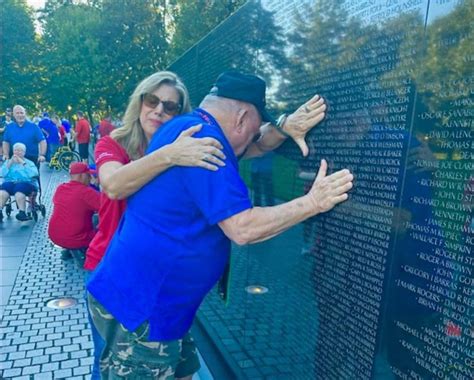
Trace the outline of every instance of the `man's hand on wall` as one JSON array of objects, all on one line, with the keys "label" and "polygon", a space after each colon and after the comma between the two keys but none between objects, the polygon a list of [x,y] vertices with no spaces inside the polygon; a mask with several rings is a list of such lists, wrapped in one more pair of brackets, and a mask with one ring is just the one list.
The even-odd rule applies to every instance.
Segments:
[{"label": "man's hand on wall", "polygon": [[302,153],[305,157],[308,155],[309,151],[305,138],[307,133],[324,119],[325,113],[327,107],[323,98],[318,95],[315,95],[308,101],[303,104],[293,113],[288,116],[282,128],[295,142],[300,148]]},{"label": "man's hand on wall", "polygon": [[348,169],[344,169],[327,176],[327,170],[328,166],[326,160],[323,159],[316,178],[308,194],[315,207],[316,214],[326,212],[332,209],[337,204],[347,200],[348,196],[347,192],[352,188],[353,176]]}]

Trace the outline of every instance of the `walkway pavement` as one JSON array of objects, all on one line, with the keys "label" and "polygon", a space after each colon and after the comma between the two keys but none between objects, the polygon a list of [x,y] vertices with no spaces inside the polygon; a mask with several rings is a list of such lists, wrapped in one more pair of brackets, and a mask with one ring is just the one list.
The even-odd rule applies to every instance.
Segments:
[{"label": "walkway pavement", "polygon": [[[43,193],[42,198],[47,210],[46,218],[39,217],[38,222],[18,222],[13,215],[0,224],[0,286],[1,290],[0,307],[0,379],[33,379],[37,380],[50,379],[88,379],[91,371],[93,345],[90,334],[83,295],[84,283],[84,273],[76,268],[72,260],[64,262],[60,258],[60,248],[52,244],[47,237],[47,222],[52,208],[50,201],[57,185],[68,180],[66,173],[55,173],[43,166],[41,170]],[[58,297],[73,297],[79,302],[76,306],[66,309],[52,309],[46,306],[47,302]],[[192,380],[209,379],[207,367]]]}]

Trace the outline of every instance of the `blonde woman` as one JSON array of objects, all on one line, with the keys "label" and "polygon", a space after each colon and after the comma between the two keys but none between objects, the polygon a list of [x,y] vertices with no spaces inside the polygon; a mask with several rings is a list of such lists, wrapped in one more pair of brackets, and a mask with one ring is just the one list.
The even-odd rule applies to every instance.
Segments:
[{"label": "blonde woman", "polygon": [[[126,206],[126,198],[133,194],[152,179],[173,166],[198,166],[211,170],[218,170],[218,166],[223,166],[225,157],[221,151],[223,146],[216,140],[211,138],[198,139],[190,137],[196,132],[200,130],[202,126],[196,126],[184,132],[172,143],[146,156],[144,153],[153,135],[165,122],[182,113],[190,112],[189,96],[186,88],[180,79],[172,72],[162,71],[153,74],[142,81],[131,95],[123,120],[123,126],[115,130],[111,134],[100,139],[95,147],[95,160],[102,189],[98,231],[87,249],[84,270],[93,271],[100,262],[115,231]],[[101,337],[91,322],[95,351],[92,379],[100,379],[99,362],[103,344]],[[183,358],[183,363],[187,368],[183,371],[178,368],[177,374],[181,377],[191,375],[199,369],[199,362],[195,352],[189,352],[190,358]]]}]

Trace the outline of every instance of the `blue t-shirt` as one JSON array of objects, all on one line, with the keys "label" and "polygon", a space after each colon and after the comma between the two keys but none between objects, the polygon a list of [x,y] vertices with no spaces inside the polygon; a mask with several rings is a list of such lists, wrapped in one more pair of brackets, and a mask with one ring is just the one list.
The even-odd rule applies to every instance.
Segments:
[{"label": "blue t-shirt", "polygon": [[25,157],[37,157],[39,152],[38,149],[38,143],[45,139],[39,127],[35,124],[26,120],[21,128],[16,122],[9,123],[5,131],[3,139],[10,144],[10,155],[13,151],[13,145],[19,142],[23,143],[26,147]]},{"label": "blue t-shirt", "polygon": [[64,128],[66,133],[69,133],[71,128],[71,126],[68,120],[64,119],[63,120],[62,118],[61,123]]},{"label": "blue t-shirt", "polygon": [[58,129],[54,122],[50,119],[49,118],[45,118],[38,123],[39,128],[43,130],[47,133],[46,140],[48,144],[53,144],[58,145],[60,142],[59,134]]},{"label": "blue t-shirt", "polygon": [[200,123],[204,126],[194,137],[214,137],[222,143],[226,157],[226,166],[213,171],[195,167],[173,167],[152,180],[127,200],[127,209],[111,242],[103,260],[92,276],[87,288],[92,295],[120,322],[128,329],[132,331],[145,321],[150,323],[150,340],[166,341],[182,338],[189,329],[199,306],[205,296],[221,276],[229,259],[230,241],[216,223],[252,207],[246,187],[238,172],[237,158],[215,119],[203,110],[199,109],[191,113],[175,118],[161,127],[152,139],[147,153],[152,152],[174,141],[183,130]]}]

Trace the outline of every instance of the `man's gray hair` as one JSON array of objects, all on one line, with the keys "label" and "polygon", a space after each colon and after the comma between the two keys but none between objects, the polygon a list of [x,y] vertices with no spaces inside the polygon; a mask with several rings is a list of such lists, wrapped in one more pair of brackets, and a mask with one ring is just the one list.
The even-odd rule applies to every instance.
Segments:
[{"label": "man's gray hair", "polygon": [[22,151],[26,153],[26,145],[20,142],[13,144],[13,150],[17,149],[21,149]]}]

